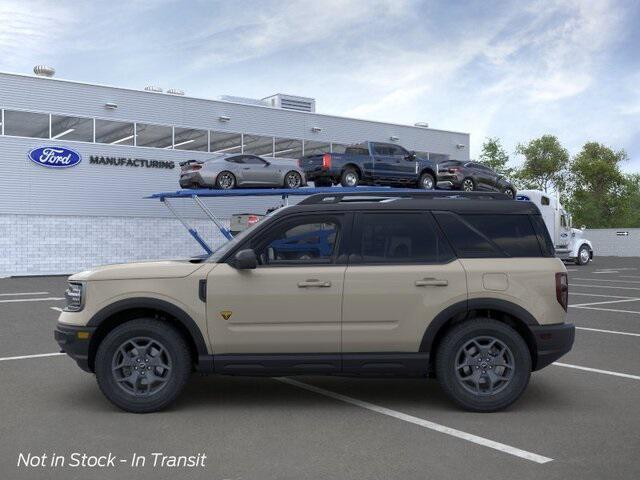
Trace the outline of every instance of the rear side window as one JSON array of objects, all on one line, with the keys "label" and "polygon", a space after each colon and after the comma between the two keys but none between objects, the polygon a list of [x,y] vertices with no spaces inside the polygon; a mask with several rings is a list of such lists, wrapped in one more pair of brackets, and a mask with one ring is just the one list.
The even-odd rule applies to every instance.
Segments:
[{"label": "rear side window", "polygon": [[539,243],[542,249],[544,257],[545,256],[551,257],[555,256],[555,249],[547,228],[541,215],[531,215],[530,219],[538,237]]},{"label": "rear side window", "polygon": [[464,220],[492,241],[507,255],[511,257],[540,257],[542,253],[538,239],[528,215],[513,215],[477,214],[475,215],[463,215]]},{"label": "rear side window", "polygon": [[480,258],[501,257],[505,256],[483,233],[465,221],[455,213],[449,212],[434,212],[434,216],[460,258]]},{"label": "rear side window", "polygon": [[431,216],[422,212],[410,213],[393,212],[395,213],[363,213],[359,215],[351,260],[355,263],[364,263],[401,264],[405,263],[418,264],[445,263],[455,258],[451,248],[441,236]]}]

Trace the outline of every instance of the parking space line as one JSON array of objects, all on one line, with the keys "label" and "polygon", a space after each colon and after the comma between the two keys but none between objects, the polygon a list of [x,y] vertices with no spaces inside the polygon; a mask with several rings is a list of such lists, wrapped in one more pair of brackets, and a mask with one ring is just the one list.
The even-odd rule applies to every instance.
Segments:
[{"label": "parking space line", "polygon": [[455,429],[384,407],[317,387],[288,378],[276,378],[278,381],[353,405],[423,427],[428,429],[442,433],[486,447],[496,450],[540,464],[551,462],[553,459],[488,439]]},{"label": "parking space line", "polygon": [[569,307],[574,307],[574,308],[586,306],[597,305],[616,303],[632,302],[639,301],[640,301],[640,298],[630,298],[628,299],[621,299],[604,301],[578,304],[569,305]]},{"label": "parking space line", "polygon": [[639,311],[624,310],[616,309],[611,309],[598,307],[586,306],[574,306],[573,308],[594,310],[612,312],[619,313],[634,314],[638,314],[640,315]]},{"label": "parking space line", "polygon": [[577,365],[554,362],[553,365],[568,368],[585,371],[604,374],[619,377],[627,378],[636,380],[640,380],[640,376],[623,373],[605,370],[598,369],[587,367]]},{"label": "parking space line", "polygon": [[0,293],[0,296],[14,296],[33,295],[46,295],[50,293],[48,292],[20,292],[16,293]]},{"label": "parking space line", "polygon": [[578,326],[574,327],[578,330],[582,330],[595,332],[604,333],[623,335],[640,337],[640,333],[623,332],[610,330],[581,327],[576,327]]},{"label": "parking space line", "polygon": [[612,298],[617,298],[626,299],[637,298],[639,297],[634,297],[615,295],[609,295],[590,293],[580,292],[576,292],[570,291],[570,296],[578,295],[595,297]]},{"label": "parking space line", "polygon": [[627,280],[609,279],[600,278],[596,279],[588,278],[581,278],[575,277],[572,279],[577,280],[596,281],[615,282],[620,283],[639,284],[640,282],[640,281]]},{"label": "parking space line", "polygon": [[572,287],[579,287],[600,288],[605,288],[623,290],[640,290],[640,288],[636,287],[629,287],[606,285],[592,285],[578,284],[574,284],[570,283],[569,286]]},{"label": "parking space line", "polygon": [[24,359],[39,358],[46,357],[61,356],[66,354],[60,352],[56,352],[54,353],[38,354],[30,355],[7,357],[0,358],[0,361],[4,361],[19,360]]},{"label": "parking space line", "polygon": [[0,300],[0,303],[10,303],[23,302],[44,301],[53,301],[64,300],[64,297],[48,297],[44,298],[40,298],[18,299],[12,299]]}]

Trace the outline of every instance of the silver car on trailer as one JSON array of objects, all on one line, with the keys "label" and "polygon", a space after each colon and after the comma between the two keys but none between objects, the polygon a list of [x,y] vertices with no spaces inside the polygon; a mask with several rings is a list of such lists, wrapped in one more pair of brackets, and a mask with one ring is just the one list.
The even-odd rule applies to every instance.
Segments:
[{"label": "silver car on trailer", "polygon": [[181,188],[207,188],[230,189],[241,187],[255,187],[298,188],[307,185],[305,174],[295,159],[264,157],[248,154],[220,154],[206,161],[191,160],[180,163],[181,168],[180,183]]}]

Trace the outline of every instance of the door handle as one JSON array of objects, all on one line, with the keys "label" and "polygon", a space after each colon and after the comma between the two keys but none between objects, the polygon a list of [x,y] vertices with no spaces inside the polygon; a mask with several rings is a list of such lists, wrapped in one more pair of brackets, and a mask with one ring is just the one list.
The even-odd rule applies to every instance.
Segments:
[{"label": "door handle", "polygon": [[427,278],[422,279],[424,280],[419,280],[415,282],[415,286],[422,287],[430,286],[434,286],[441,287],[448,286],[448,281],[443,279]]},{"label": "door handle", "polygon": [[299,288],[303,288],[316,287],[324,288],[331,287],[331,284],[332,285],[330,281],[326,281],[322,282],[318,280],[314,279],[309,279],[311,280],[302,281],[297,284]]},{"label": "door handle", "polygon": [[243,167],[243,170],[249,170],[252,168],[248,167]]}]

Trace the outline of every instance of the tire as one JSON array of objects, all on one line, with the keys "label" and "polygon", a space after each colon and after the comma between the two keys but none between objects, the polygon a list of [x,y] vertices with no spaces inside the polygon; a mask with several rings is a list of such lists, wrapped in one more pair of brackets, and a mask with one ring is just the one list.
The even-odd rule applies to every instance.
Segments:
[{"label": "tire", "polygon": [[515,199],[516,193],[512,188],[506,188],[501,192],[503,193],[512,199]]},{"label": "tire", "polygon": [[575,262],[578,265],[585,265],[589,263],[591,258],[590,257],[590,251],[589,247],[585,244],[583,244],[579,249]]},{"label": "tire", "polygon": [[343,187],[357,187],[360,180],[358,172],[352,167],[347,167],[342,173],[340,182]]},{"label": "tire", "polygon": [[477,188],[473,179],[469,177],[466,178],[462,180],[461,187],[460,187],[462,191],[473,191]]},{"label": "tire", "polygon": [[217,189],[231,189],[235,188],[236,184],[236,177],[231,172],[227,171],[222,171],[217,175],[215,184]]},{"label": "tire", "polygon": [[[164,321],[148,318],[141,318],[129,321],[115,328],[103,339],[98,348],[95,360],[95,371],[98,385],[103,394],[116,406],[126,411],[134,413],[147,413],[161,410],[173,402],[184,388],[192,370],[192,359],[185,339],[172,325]],[[141,347],[138,351],[133,342]],[[119,369],[113,367],[127,364]],[[154,382],[148,382],[153,376]]]},{"label": "tire", "polygon": [[[532,365],[530,352],[523,338],[510,326],[492,319],[473,319],[457,325],[448,332],[439,344],[436,357],[436,375],[441,386],[449,398],[465,409],[476,412],[491,412],[506,408],[521,396],[528,384],[531,372]],[[474,345],[472,340],[476,340],[481,347],[488,347],[494,339],[494,346],[485,357],[480,357],[483,353],[465,356],[463,352],[481,352]],[[457,361],[464,359],[470,362],[470,366],[456,369]],[[493,391],[487,387],[486,381],[492,377],[495,382]],[[512,365],[508,368],[495,364],[499,362]],[[509,378],[496,381],[496,374]],[[502,351],[500,355],[494,355],[498,351]]]},{"label": "tire", "polygon": [[418,185],[418,189],[419,188],[423,190],[433,190],[435,187],[435,180],[433,175],[429,173],[423,173],[420,177]]},{"label": "tire", "polygon": [[295,189],[302,187],[302,178],[300,174],[296,171],[288,171],[284,178],[284,188]]}]

